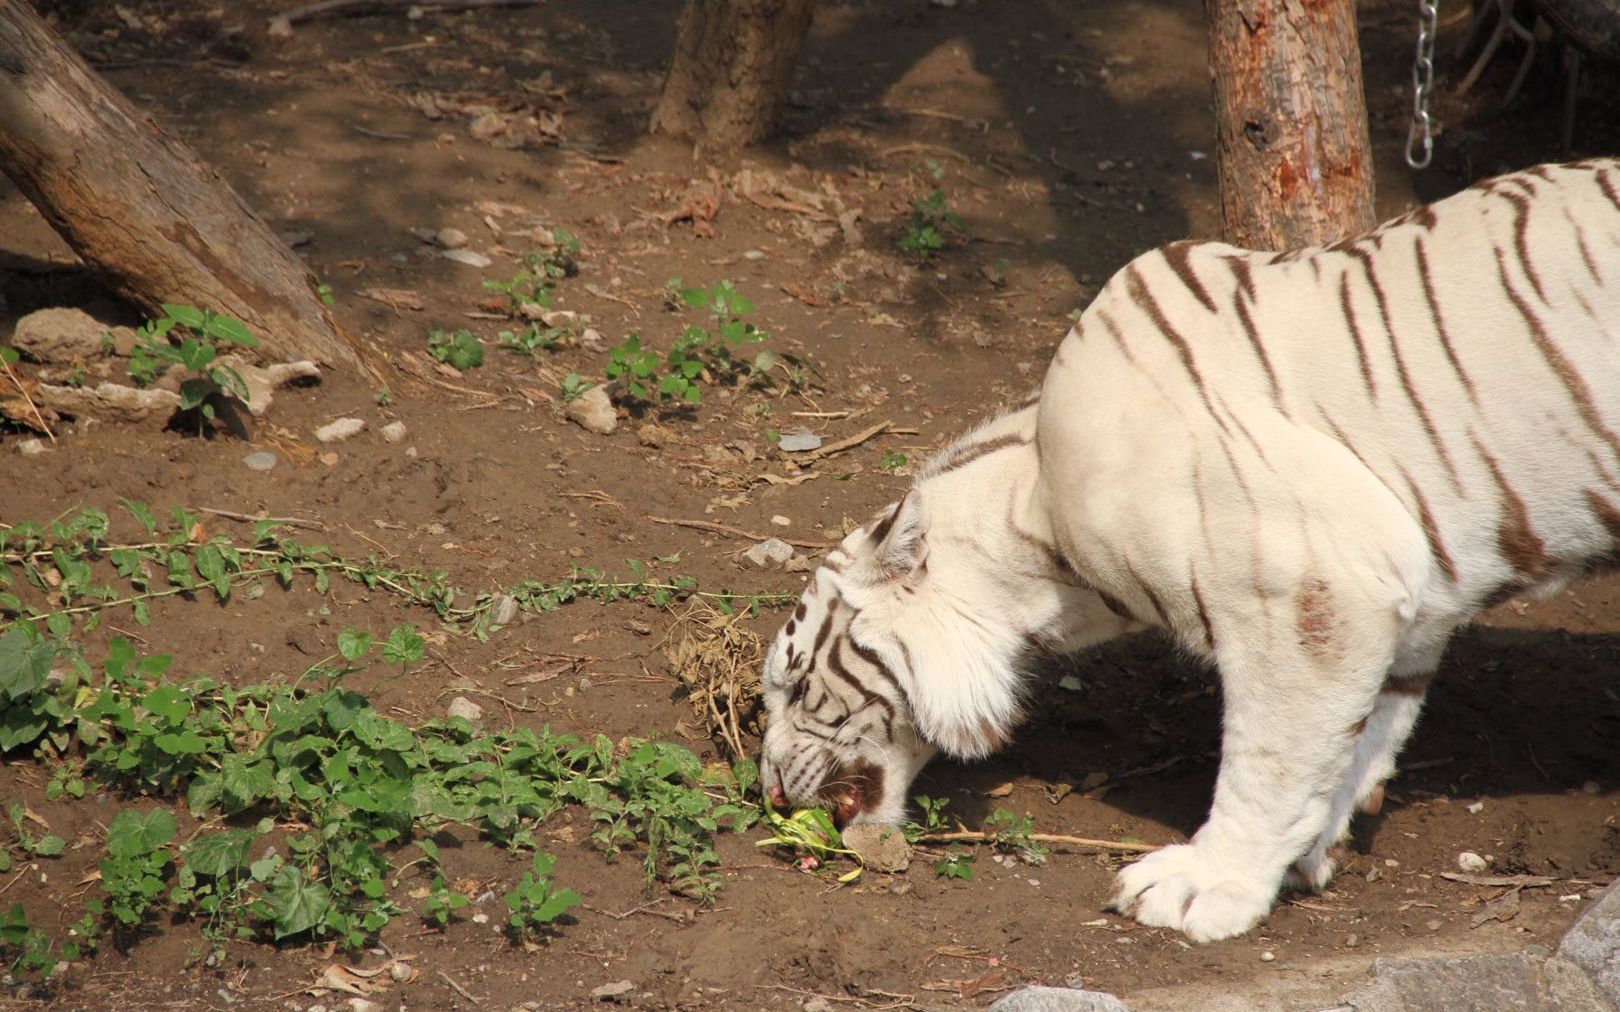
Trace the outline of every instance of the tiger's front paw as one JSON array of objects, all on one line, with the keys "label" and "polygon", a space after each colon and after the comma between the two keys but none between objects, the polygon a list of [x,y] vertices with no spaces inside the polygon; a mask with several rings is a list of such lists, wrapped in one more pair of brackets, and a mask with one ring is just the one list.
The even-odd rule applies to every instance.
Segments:
[{"label": "tiger's front paw", "polygon": [[1171,846],[1148,855],[1120,872],[1110,907],[1123,915],[1131,916],[1145,925],[1179,929],[1195,942],[1209,942],[1232,937],[1247,931],[1268,914],[1276,892],[1275,883],[1269,888],[1253,882],[1240,869],[1230,868],[1191,844]]}]

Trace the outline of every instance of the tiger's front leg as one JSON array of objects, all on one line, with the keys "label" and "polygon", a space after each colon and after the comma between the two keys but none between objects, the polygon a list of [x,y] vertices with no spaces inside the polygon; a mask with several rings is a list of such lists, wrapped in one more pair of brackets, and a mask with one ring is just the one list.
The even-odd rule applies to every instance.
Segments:
[{"label": "tiger's front leg", "polygon": [[1244,933],[1268,914],[1290,865],[1310,850],[1335,818],[1333,799],[1351,771],[1357,739],[1374,705],[1393,657],[1399,624],[1399,604],[1348,579],[1334,583],[1312,576],[1287,593],[1255,599],[1245,613],[1223,615],[1216,623],[1216,656],[1223,683],[1224,719],[1221,766],[1209,818],[1188,844],[1166,847],[1121,871],[1111,906],[1145,924],[1180,929],[1195,941],[1208,942]]}]

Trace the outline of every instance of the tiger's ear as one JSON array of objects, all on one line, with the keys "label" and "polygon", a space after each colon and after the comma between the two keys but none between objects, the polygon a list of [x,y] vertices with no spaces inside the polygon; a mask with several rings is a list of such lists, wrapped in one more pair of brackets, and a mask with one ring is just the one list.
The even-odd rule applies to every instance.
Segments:
[{"label": "tiger's ear", "polygon": [[908,492],[873,528],[870,535],[877,567],[884,578],[893,581],[905,580],[919,574],[926,562],[928,547],[925,535],[925,519],[920,496],[913,491]]}]

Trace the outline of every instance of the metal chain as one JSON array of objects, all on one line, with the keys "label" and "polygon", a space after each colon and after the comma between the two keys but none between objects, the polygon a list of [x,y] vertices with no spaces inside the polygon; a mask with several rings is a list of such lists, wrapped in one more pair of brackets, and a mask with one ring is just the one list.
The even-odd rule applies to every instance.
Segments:
[{"label": "metal chain", "polygon": [[1405,152],[1406,163],[1415,170],[1425,169],[1431,163],[1433,151],[1432,122],[1428,111],[1433,84],[1434,56],[1438,10],[1436,0],[1419,0],[1419,21],[1416,53],[1413,65],[1413,109]]}]

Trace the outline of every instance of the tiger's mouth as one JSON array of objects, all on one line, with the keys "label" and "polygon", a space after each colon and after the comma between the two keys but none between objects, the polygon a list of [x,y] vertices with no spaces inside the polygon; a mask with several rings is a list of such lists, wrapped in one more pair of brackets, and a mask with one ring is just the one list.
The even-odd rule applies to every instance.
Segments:
[{"label": "tiger's mouth", "polygon": [[851,824],[861,812],[877,807],[882,803],[884,775],[881,767],[862,759],[849,763],[842,763],[835,767],[818,792],[818,799],[830,809],[835,824],[840,830]]}]

